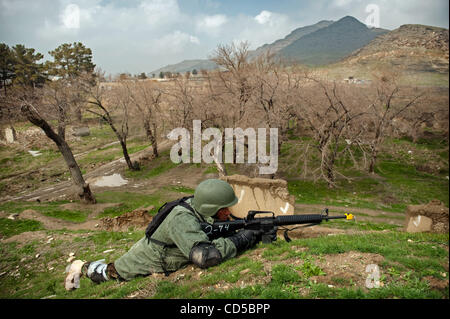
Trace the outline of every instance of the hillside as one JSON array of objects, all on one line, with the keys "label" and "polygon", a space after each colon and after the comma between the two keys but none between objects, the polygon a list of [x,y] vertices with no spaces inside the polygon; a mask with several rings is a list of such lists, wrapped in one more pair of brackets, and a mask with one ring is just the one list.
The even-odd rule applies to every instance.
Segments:
[{"label": "hillside", "polygon": [[448,73],[449,69],[449,30],[442,28],[429,26],[408,24],[402,26],[375,39],[367,45],[351,54],[350,56],[344,59],[343,64],[348,65],[373,66],[384,65],[388,67],[393,66],[400,66],[408,71]]},{"label": "hillside", "polygon": [[160,72],[184,73],[188,71],[191,71],[195,69],[199,72],[201,70],[209,70],[216,69],[217,65],[212,61],[208,60],[197,59],[195,60],[185,60],[179,63],[174,64],[165,66],[156,70],[149,72],[149,74],[154,74],[158,76]]},{"label": "hillside", "polygon": [[334,21],[323,20],[313,25],[298,28],[294,30],[288,35],[285,38],[276,40],[276,41],[270,44],[265,44],[255,50],[249,52],[249,57],[253,58],[265,53],[270,50],[271,53],[276,53],[287,46],[298,40],[304,36],[311,33],[328,26],[332,24]]},{"label": "hillside", "polygon": [[280,50],[279,53],[288,60],[293,62],[297,62],[308,65],[322,65],[332,63],[337,61],[356,50],[364,46],[374,39],[379,36],[389,31],[382,29],[370,28],[353,17],[347,16],[333,23],[328,26],[303,36],[289,45]]},{"label": "hillside", "polygon": [[[449,55],[448,45],[449,41],[448,29],[422,25],[404,25],[392,31],[375,28],[370,28],[353,17],[347,16],[335,22],[324,20],[313,25],[297,28],[284,38],[262,46],[249,52],[250,60],[270,50],[271,52],[283,57],[289,61],[314,66],[328,65],[331,69],[340,68],[348,69],[346,73],[353,72],[358,75],[359,69],[369,69],[383,65],[388,67],[399,66],[410,72],[419,72],[423,74],[448,73]],[[212,61],[203,59],[185,60],[179,63],[166,66],[148,73],[158,76],[160,72],[184,73],[195,69],[199,71],[216,69],[217,65]]]}]

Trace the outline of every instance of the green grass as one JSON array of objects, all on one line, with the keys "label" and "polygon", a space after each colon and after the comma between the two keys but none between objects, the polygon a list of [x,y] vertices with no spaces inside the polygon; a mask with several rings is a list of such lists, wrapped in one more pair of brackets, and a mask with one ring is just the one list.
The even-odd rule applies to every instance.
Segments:
[{"label": "green grass", "polygon": [[[114,282],[108,282],[102,285],[96,285],[84,276],[81,280],[82,289],[70,292],[65,290],[63,284],[65,276],[64,272],[69,252],[75,252],[77,258],[85,260],[96,260],[104,258],[109,262],[115,260],[123,254],[143,235],[142,231],[130,232],[110,232],[98,231],[94,232],[82,231],[47,231],[52,236],[64,234],[71,234],[77,240],[55,240],[49,245],[36,240],[21,247],[16,243],[0,243],[0,252],[2,258],[0,262],[0,272],[6,272],[6,274],[0,277],[0,298],[41,298],[56,295],[56,298],[124,298],[131,292],[139,289],[147,283],[139,278],[124,285]],[[107,254],[101,253],[107,249],[115,249],[112,253]],[[38,253],[40,254],[39,258],[34,257]]]},{"label": "green grass", "polygon": [[[439,133],[433,133],[429,137],[420,139],[415,144],[409,138],[387,138],[382,147],[375,169],[375,174],[370,174],[361,167],[355,167],[352,158],[347,154],[336,162],[336,170],[346,176],[347,179],[336,173],[336,188],[329,188],[326,182],[320,179],[314,182],[312,177],[308,175],[304,176],[304,159],[299,160],[299,154],[307,154],[307,168],[310,173],[318,168],[319,159],[312,140],[306,139],[285,141],[282,146],[279,171],[287,178],[289,192],[295,196],[298,203],[332,205],[365,208],[395,212],[404,212],[408,205],[417,204],[424,204],[434,199],[440,199],[448,208],[449,202],[448,163],[448,142]],[[359,163],[363,163],[363,155],[360,149],[352,148],[353,156]],[[308,153],[305,152],[309,143]]]},{"label": "green grass", "polygon": [[[95,150],[90,152],[79,160],[78,161],[79,165],[83,167],[88,166],[92,164],[99,163],[107,163],[120,158],[123,157],[123,152],[120,144],[113,144],[105,147],[101,147]],[[150,146],[149,142],[143,141],[139,138],[135,138],[127,141],[127,150],[129,155],[133,154],[146,148]]]},{"label": "green grass", "polygon": [[154,177],[162,174],[173,168],[174,168],[182,164],[173,163],[170,159],[170,151],[166,151],[161,153],[159,157],[153,160],[149,164],[143,165],[139,171],[125,171],[125,177],[129,178],[140,179],[146,179]]},{"label": "green grass", "polygon": [[150,212],[151,214],[156,213],[160,206],[164,205],[164,196],[159,192],[155,194],[149,195],[137,193],[128,192],[112,191],[108,191],[96,194],[96,198],[98,203],[120,203],[122,204],[116,207],[106,208],[103,212],[98,215],[98,218],[109,217],[113,217],[118,216],[124,213],[132,211],[138,208],[145,208],[153,205],[154,209]]},{"label": "green grass", "polygon": [[[449,192],[449,181],[443,178],[425,173],[419,172],[413,166],[389,160],[381,160],[376,167],[376,172],[381,178],[374,176],[366,176],[360,177],[356,176],[350,181],[343,179],[337,181],[337,187],[332,189],[323,181],[314,182],[309,180],[292,180],[288,181],[288,188],[290,193],[296,197],[296,202],[307,204],[318,204],[342,206],[350,206],[373,209],[382,209],[387,211],[398,212],[404,211],[407,205],[420,204],[425,204],[434,199],[440,199],[448,208],[449,202],[448,196]],[[383,203],[384,198],[394,198],[394,202],[388,203]]]},{"label": "green grass", "polygon": [[61,205],[69,203],[69,201],[57,201],[53,202],[45,202],[41,203],[29,202],[6,202],[0,205],[0,210],[10,213],[20,213],[27,209],[35,210],[41,213],[46,216],[60,219],[72,222],[79,223],[86,221],[89,211],[79,211],[63,209],[62,210]]},{"label": "green grass", "polygon": [[438,245],[448,245],[448,234],[411,233],[395,232],[388,233],[373,233],[355,236],[341,235],[311,239],[295,240],[293,244],[298,244],[303,247],[307,247],[310,253],[316,255],[335,253],[342,253],[350,251],[356,251],[379,254],[385,257],[387,264],[393,264],[398,263],[417,272],[419,276],[423,277],[428,275],[437,276],[442,272],[447,272],[442,263],[448,258],[448,252]]},{"label": "green grass", "polygon": [[277,264],[279,265],[275,265],[272,269],[272,283],[276,285],[280,285],[288,283],[294,283],[299,282],[301,278],[300,276],[294,268],[290,265],[282,264]]},{"label": "green grass", "polygon": [[[334,220],[327,223],[322,223],[321,226],[333,228],[344,229],[353,229],[363,231],[373,231],[394,230],[400,230],[401,226],[385,223],[380,222],[378,223],[367,221],[358,221],[360,220],[350,221]],[[358,219],[359,213],[355,213],[356,215],[355,219]]]},{"label": "green grass", "polygon": [[0,146],[0,179],[19,172],[31,171],[40,167],[47,165],[51,162],[56,159],[63,159],[59,151],[51,149],[43,149],[39,150],[41,154],[40,156],[34,157],[29,153],[24,151],[18,150],[12,147],[6,146]]},{"label": "green grass", "polygon": [[[431,289],[423,277],[430,276],[442,280],[449,276],[444,264],[448,262],[448,234],[411,234],[396,232],[356,235],[346,235],[294,240],[290,243],[279,241],[269,244],[260,244],[256,247],[260,252],[260,258],[256,259],[250,256],[252,249],[237,257],[205,270],[197,269],[175,281],[165,278],[139,277],[127,283],[122,283],[111,281],[97,286],[84,277],[81,281],[81,289],[67,293],[62,285],[68,252],[75,251],[77,257],[86,260],[96,260],[104,258],[108,261],[116,259],[129,249],[133,243],[142,237],[142,232],[64,231],[76,236],[74,241],[56,240],[50,250],[43,250],[42,242],[36,241],[20,247],[16,243],[0,244],[0,252],[2,256],[0,263],[0,271],[6,271],[7,275],[0,277],[0,298],[40,298],[54,295],[54,298],[123,298],[137,292],[149,292],[148,298],[263,298],[407,298],[448,298],[448,290]],[[384,287],[369,290],[344,279],[335,278],[332,282],[341,286],[332,288],[325,284],[312,281],[311,277],[321,277],[327,275],[317,265],[317,260],[326,260],[328,254],[338,254],[351,251],[379,254],[386,259],[379,265]],[[269,273],[265,268],[266,263],[274,263]],[[107,249],[115,249],[112,253],[106,255],[101,252]],[[297,267],[291,263],[296,260],[302,261]],[[34,258],[35,253],[41,253],[39,259]],[[49,232],[54,236],[63,232]],[[201,270],[203,275],[196,277]],[[264,277],[269,279],[263,284]],[[226,289],[217,288],[227,285]],[[21,264],[24,257],[27,261]]]},{"label": "green grass", "polygon": [[35,231],[43,229],[41,222],[30,220],[12,220],[4,218],[0,218],[0,237],[7,238],[24,232],[31,231]]},{"label": "green grass", "polygon": [[165,190],[166,190],[174,192],[181,193],[194,194],[195,191],[196,190],[191,188],[183,186],[167,186],[162,188]]},{"label": "green grass", "polygon": [[[447,262],[448,253],[441,245],[448,245],[448,234],[441,235],[433,234],[407,234],[394,232],[372,235],[343,235],[331,238],[325,237],[294,241],[289,243],[279,241],[272,244],[259,244],[259,247],[264,249],[261,262],[254,262],[251,279],[257,279],[267,275],[262,268],[267,261],[276,262],[270,273],[270,282],[266,284],[238,285],[242,281],[246,281],[246,276],[234,277],[244,269],[250,268],[247,254],[207,270],[204,278],[196,281],[190,279],[181,283],[175,283],[164,280],[158,284],[154,298],[314,298],[429,298],[448,298],[448,290],[432,290],[423,277],[430,276],[443,280],[449,274],[443,265]],[[311,281],[310,277],[327,275],[314,263],[317,258],[326,259],[327,254],[338,254],[351,251],[380,254],[386,258],[380,266],[384,286],[374,289],[356,286],[352,280],[335,278],[333,283],[345,286],[338,288]],[[306,247],[308,251],[296,252],[297,258],[303,261],[302,265],[294,267],[290,262],[294,256],[293,252],[295,247]],[[230,288],[225,290],[215,289],[215,284],[224,282],[230,284]],[[299,292],[306,289],[306,293]]]}]

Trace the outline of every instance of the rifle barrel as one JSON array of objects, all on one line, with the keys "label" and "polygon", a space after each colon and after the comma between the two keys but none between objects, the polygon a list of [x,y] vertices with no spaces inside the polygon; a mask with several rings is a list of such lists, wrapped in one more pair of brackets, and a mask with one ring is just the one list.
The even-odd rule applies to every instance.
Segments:
[{"label": "rifle barrel", "polygon": [[346,218],[346,216],[330,216],[319,214],[308,214],[306,215],[296,215],[282,216],[278,216],[275,218],[274,225],[276,226],[291,225],[298,224],[315,223],[319,223],[323,221],[324,220],[333,219],[337,219]]}]

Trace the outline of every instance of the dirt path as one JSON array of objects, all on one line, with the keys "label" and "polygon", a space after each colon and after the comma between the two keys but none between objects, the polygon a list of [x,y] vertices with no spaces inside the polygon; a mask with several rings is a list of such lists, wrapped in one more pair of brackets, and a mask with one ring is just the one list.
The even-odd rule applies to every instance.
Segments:
[{"label": "dirt path", "polygon": [[[13,197],[9,196],[6,198],[1,198],[0,201],[34,201],[38,199],[41,200],[59,200],[69,196],[72,192],[73,183],[69,180],[51,186],[38,189],[22,195]],[[98,177],[109,175],[123,171],[127,166],[123,157],[113,161],[91,171],[85,174],[84,175],[85,180],[91,180]],[[152,156],[153,152],[151,145],[150,147],[130,155],[131,161],[139,161],[139,159]],[[159,144],[159,149],[161,152],[169,149],[173,142],[171,141],[164,141]]]}]

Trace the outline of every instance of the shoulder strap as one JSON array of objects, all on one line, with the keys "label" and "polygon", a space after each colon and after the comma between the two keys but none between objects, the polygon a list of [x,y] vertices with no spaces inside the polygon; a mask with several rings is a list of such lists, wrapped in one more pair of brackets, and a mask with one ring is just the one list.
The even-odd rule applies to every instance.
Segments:
[{"label": "shoulder strap", "polygon": [[[195,214],[195,211],[188,203],[184,202],[188,199],[193,198],[193,195],[189,196],[187,196],[182,198],[178,200],[167,203],[164,204],[158,211],[158,212],[164,207],[168,204],[172,205],[173,206],[169,208],[170,210],[164,218],[164,220],[167,216],[173,209],[174,208],[179,205],[189,210],[193,213]],[[151,237],[156,230],[155,228],[151,234],[146,234],[147,239],[150,241],[154,242],[154,243],[164,247],[168,247],[172,246],[152,238]]]}]

